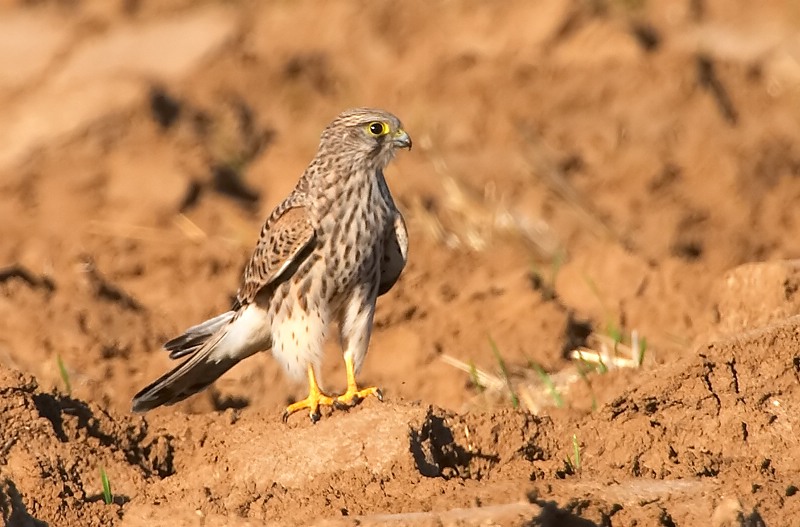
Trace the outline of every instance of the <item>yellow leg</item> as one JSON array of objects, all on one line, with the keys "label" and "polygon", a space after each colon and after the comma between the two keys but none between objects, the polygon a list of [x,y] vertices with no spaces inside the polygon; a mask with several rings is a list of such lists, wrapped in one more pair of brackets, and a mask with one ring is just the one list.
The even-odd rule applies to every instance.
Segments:
[{"label": "yellow leg", "polygon": [[317,382],[313,367],[309,364],[308,369],[309,393],[307,398],[289,405],[284,412],[282,421],[286,422],[291,414],[299,410],[308,409],[312,422],[317,422],[320,416],[319,409],[319,405],[334,405],[334,399],[322,392]]},{"label": "yellow leg", "polygon": [[347,377],[347,389],[345,393],[335,398],[334,403],[337,406],[343,406],[347,407],[357,403],[368,396],[373,395],[382,401],[383,399],[381,392],[377,387],[371,387],[359,389],[356,382],[353,362],[351,357],[345,353],[345,361]]}]

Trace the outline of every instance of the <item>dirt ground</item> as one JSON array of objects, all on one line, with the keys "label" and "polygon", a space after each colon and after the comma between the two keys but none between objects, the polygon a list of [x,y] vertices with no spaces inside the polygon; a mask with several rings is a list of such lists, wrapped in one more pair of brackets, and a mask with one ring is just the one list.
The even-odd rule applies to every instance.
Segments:
[{"label": "dirt ground", "polygon": [[[159,525],[354,525],[800,526],[800,261],[800,58],[800,7],[778,0],[617,0],[334,2],[138,0],[3,1],[0,8],[0,515],[12,526]],[[131,396],[171,365],[160,344],[185,328],[227,309],[264,217],[291,188],[315,151],[320,131],[339,111],[352,106],[383,106],[401,117],[415,144],[390,167],[386,177],[410,228],[410,261],[400,281],[379,303],[375,330],[361,381],[382,387],[386,401],[367,400],[351,411],[327,411],[316,425],[301,414],[281,423],[284,405],[304,396],[304,387],[287,381],[268,353],[244,361],[201,395],[143,416],[130,414]],[[324,385],[333,392],[344,389],[344,365],[333,341],[324,366]],[[100,469],[107,473],[114,499],[105,504]]]}]

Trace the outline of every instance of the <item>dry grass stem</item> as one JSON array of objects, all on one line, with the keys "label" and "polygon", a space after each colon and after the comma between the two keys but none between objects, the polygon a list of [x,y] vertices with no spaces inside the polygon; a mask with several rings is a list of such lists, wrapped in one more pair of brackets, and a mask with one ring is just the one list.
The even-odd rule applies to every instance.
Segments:
[{"label": "dry grass stem", "polygon": [[631,335],[631,346],[621,343],[606,335],[594,333],[587,339],[588,346],[575,349],[568,356],[576,362],[556,372],[547,373],[535,366],[511,373],[507,378],[487,371],[449,355],[441,355],[441,361],[468,374],[485,389],[473,398],[473,403],[477,405],[507,400],[509,392],[516,394],[523,407],[532,413],[538,414],[547,409],[564,405],[572,386],[579,381],[585,381],[585,370],[581,370],[587,363],[597,365],[600,372],[613,369],[641,367],[642,351],[642,340],[635,329]]},{"label": "dry grass stem", "polygon": [[181,213],[174,218],[174,223],[186,237],[193,241],[199,241],[208,239],[208,235],[195,223],[185,215]]},{"label": "dry grass stem", "polygon": [[642,352],[640,339],[637,330],[632,330],[631,347],[608,336],[596,333],[591,334],[587,340],[588,346],[575,349],[568,354],[570,358],[604,366],[609,369],[620,368],[637,368],[641,366],[641,356]]},{"label": "dry grass stem", "polygon": [[497,234],[509,234],[522,240],[541,258],[548,260],[563,252],[560,241],[548,223],[539,218],[534,218],[523,212],[510,209],[496,195],[496,188],[491,184],[487,184],[482,192],[475,190],[449,170],[446,163],[440,156],[430,155],[431,162],[442,183],[442,202],[435,207],[427,207],[420,201],[414,203],[413,215],[422,227],[423,231],[449,248],[455,248],[464,246],[476,251],[483,251],[490,245]]}]

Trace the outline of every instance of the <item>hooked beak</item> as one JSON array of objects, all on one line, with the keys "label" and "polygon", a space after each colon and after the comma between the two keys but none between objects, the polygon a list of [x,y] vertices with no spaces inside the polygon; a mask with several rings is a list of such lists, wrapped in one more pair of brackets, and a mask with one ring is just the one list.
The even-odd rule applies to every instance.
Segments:
[{"label": "hooked beak", "polygon": [[406,148],[410,150],[412,146],[412,141],[410,137],[404,129],[400,128],[395,133],[392,140],[394,146],[398,148]]}]

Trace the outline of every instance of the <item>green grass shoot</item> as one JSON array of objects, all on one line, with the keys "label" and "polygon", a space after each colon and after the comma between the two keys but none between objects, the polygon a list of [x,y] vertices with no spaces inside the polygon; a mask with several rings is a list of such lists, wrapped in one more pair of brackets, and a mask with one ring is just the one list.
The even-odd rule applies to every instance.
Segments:
[{"label": "green grass shoot", "polygon": [[622,330],[615,322],[609,321],[606,326],[606,334],[611,337],[614,342],[615,346],[615,352],[617,344],[623,343],[624,336]]},{"label": "green grass shoot", "polygon": [[515,409],[519,407],[519,400],[512,386],[507,368],[505,363],[494,340],[489,335],[488,340],[500,368],[501,374],[505,382],[510,395],[512,405]]},{"label": "green grass shoot", "polygon": [[602,357],[602,354],[598,354],[598,364],[596,369],[599,374],[604,374],[608,372],[609,370]]},{"label": "green grass shoot", "polygon": [[594,366],[589,364],[585,359],[581,358],[579,363],[576,368],[579,375],[588,387],[591,395],[591,409],[594,413],[597,409],[597,400],[590,380],[588,376],[588,372],[592,371],[596,368]]},{"label": "green grass shoot", "polygon": [[100,466],[100,472],[104,502],[108,505],[113,502],[113,495],[112,495],[110,482],[104,467]]},{"label": "green grass shoot", "polygon": [[561,408],[565,405],[562,397],[555,385],[550,375],[538,364],[529,360],[530,367],[536,371],[540,379],[547,389],[557,408]]},{"label": "green grass shoot", "polygon": [[[588,275],[584,275],[584,278],[589,288],[600,304],[603,315],[607,322],[606,323],[605,333],[614,341],[614,351],[617,352],[617,345],[624,342],[624,334],[622,328],[613,320],[616,318],[610,315],[610,311],[605,303],[597,285]],[[608,370],[603,364],[604,371],[600,371],[603,373]]]},{"label": "green grass shoot", "polygon": [[59,353],[56,358],[60,376],[64,384],[67,395],[71,397],[71,384],[69,374],[63,361]]},{"label": "green grass shoot", "polygon": [[645,356],[647,348],[647,341],[645,337],[641,337],[639,341],[639,351],[637,359],[638,366],[642,366]]},{"label": "green grass shoot", "polygon": [[581,459],[580,446],[576,434],[573,434],[572,437],[573,453],[573,457],[571,461],[573,466],[576,470],[580,470],[581,466]]},{"label": "green grass shoot", "polygon": [[474,363],[474,362],[470,360],[469,365],[469,370],[470,380],[474,387],[475,386],[479,393],[484,392],[486,388],[480,381],[480,377],[477,368]]}]

